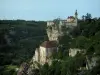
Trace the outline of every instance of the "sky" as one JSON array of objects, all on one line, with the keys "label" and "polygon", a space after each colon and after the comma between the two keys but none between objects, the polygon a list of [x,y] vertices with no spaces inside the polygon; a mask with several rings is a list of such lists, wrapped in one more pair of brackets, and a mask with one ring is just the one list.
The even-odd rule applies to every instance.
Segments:
[{"label": "sky", "polygon": [[78,13],[78,17],[81,18],[81,16],[87,14],[85,13],[89,13],[93,16],[91,17],[100,17],[100,0],[0,0],[0,19],[14,20],[18,19],[31,20],[51,20],[59,17],[60,18],[65,19],[69,16],[74,16],[74,13],[77,8]]}]

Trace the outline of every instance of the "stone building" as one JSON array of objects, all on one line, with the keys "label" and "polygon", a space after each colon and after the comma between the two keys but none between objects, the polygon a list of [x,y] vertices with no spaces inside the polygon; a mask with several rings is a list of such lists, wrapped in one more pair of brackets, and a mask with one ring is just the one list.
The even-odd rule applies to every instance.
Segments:
[{"label": "stone building", "polygon": [[68,18],[64,20],[63,20],[59,18],[52,21],[47,21],[47,31],[48,37],[50,41],[55,40],[57,41],[60,35],[61,36],[65,34],[69,34],[70,30],[71,30],[78,25],[78,14],[76,9],[75,14],[75,16],[68,16]]},{"label": "stone building", "polygon": [[35,61],[43,65],[43,64],[48,63],[49,63],[50,59],[49,58],[51,57],[52,53],[57,52],[57,43],[54,41],[44,41],[40,46],[40,47],[35,50],[35,54],[33,58],[33,63]]}]

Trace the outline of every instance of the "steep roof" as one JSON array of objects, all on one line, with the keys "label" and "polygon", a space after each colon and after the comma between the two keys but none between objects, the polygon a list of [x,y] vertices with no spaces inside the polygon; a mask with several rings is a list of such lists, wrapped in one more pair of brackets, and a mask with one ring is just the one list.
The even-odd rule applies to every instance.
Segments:
[{"label": "steep roof", "polygon": [[75,19],[74,16],[68,16],[68,19]]},{"label": "steep roof", "polygon": [[57,47],[57,42],[55,41],[44,41],[41,45],[42,47],[49,48]]}]

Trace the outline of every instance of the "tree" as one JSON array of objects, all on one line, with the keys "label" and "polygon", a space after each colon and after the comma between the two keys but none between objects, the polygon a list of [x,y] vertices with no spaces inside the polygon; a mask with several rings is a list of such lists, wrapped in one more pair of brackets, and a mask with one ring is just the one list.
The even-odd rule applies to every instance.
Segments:
[{"label": "tree", "polygon": [[59,45],[62,45],[62,47],[69,48],[69,45],[71,41],[71,37],[67,35],[65,35],[59,38]]},{"label": "tree", "polygon": [[86,19],[91,19],[92,18],[91,14],[87,13],[86,15]]},{"label": "tree", "polygon": [[85,16],[83,14],[82,19],[83,20],[85,20]]},{"label": "tree", "polygon": [[40,71],[40,75],[48,75],[48,71],[49,67],[48,63],[45,63],[42,67],[41,65]]},{"label": "tree", "polygon": [[89,41],[86,37],[82,36],[78,36],[77,38],[73,39],[71,46],[73,48],[74,48],[86,49],[87,46],[89,46],[90,41],[89,43],[90,39]]}]

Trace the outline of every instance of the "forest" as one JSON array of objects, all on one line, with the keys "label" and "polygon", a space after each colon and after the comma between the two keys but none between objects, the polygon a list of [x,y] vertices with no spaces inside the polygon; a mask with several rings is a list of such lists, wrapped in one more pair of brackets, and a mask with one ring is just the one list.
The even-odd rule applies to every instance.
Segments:
[{"label": "forest", "polygon": [[[34,69],[33,71],[33,75],[100,75],[100,18],[91,18],[90,13],[89,16],[86,15],[85,19],[83,18],[78,21],[78,26],[75,28],[74,28],[72,32],[69,33],[71,34],[73,38],[69,37],[71,36],[65,35],[61,38],[63,39],[59,39],[59,48],[58,53],[52,55],[51,59],[55,60],[56,61],[52,61],[52,64],[50,65],[47,63],[42,66],[38,64],[39,69]],[[68,50],[71,48],[77,48],[81,50],[85,50],[83,52],[85,53],[78,53],[73,57],[68,56]],[[87,66],[88,69],[86,69],[86,65],[88,62],[88,60],[92,61],[91,59],[92,57],[96,57],[98,60],[96,62],[97,65],[95,66],[91,69]],[[54,59],[58,59],[56,60]],[[79,69],[80,68],[82,69]]]},{"label": "forest", "polygon": [[[14,75],[12,74],[16,71],[14,69],[20,66],[20,65],[23,61],[27,62],[25,61],[31,61],[29,60],[33,57],[35,49],[37,48],[35,47],[38,47],[41,42],[45,40],[46,37],[47,39],[46,29],[45,31],[46,27],[46,22],[42,21],[33,21],[17,20],[0,20],[0,75]],[[16,73],[14,74],[16,75]]]},{"label": "forest", "polygon": [[[100,36],[100,18],[91,18],[91,16],[92,15],[88,14],[87,15],[82,17],[82,19],[79,19],[78,22],[78,26],[74,28],[72,32],[70,32],[70,34],[73,38],[67,35],[63,36],[62,39],[59,39],[59,52],[56,54],[52,55],[51,59],[57,59],[62,60],[62,62],[58,61],[52,61],[52,64],[49,66],[47,63],[42,66],[39,65],[39,69],[34,69],[33,71],[33,75],[95,75],[100,74]],[[47,39],[46,28],[46,22],[42,21],[34,21],[16,20],[0,20],[0,60],[3,60],[1,61],[0,62],[0,75],[16,75],[16,71],[14,69],[20,66],[20,64],[24,61],[28,63],[34,54],[34,51],[36,47],[38,47],[40,43]],[[97,65],[91,69],[86,70],[84,68],[86,61],[86,56],[89,60],[89,58],[94,57],[92,56],[98,57],[98,62],[97,60],[98,65]],[[85,53],[84,54],[80,53],[76,53],[78,54],[74,57],[70,57],[68,56],[68,52],[69,48],[75,48],[84,49],[85,51]],[[10,39],[10,44],[9,41],[7,43],[7,39],[3,38],[6,36],[4,35],[8,35]],[[78,70],[81,66],[82,68],[82,70]],[[85,19],[83,18],[85,17]]]}]

